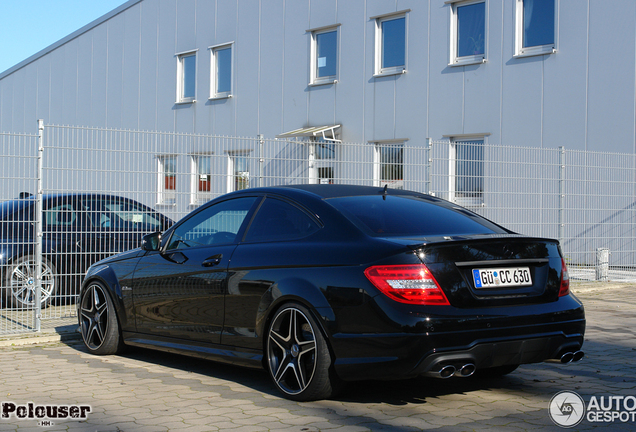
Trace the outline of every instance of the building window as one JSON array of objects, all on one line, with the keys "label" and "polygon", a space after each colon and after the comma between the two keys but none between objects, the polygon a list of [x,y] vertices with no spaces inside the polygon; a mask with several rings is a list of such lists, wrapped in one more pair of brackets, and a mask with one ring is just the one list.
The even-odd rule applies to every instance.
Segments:
[{"label": "building window", "polygon": [[516,56],[524,56],[548,54],[555,52],[555,30],[556,4],[555,0],[516,0],[516,19],[515,52]]},{"label": "building window", "polygon": [[483,204],[484,184],[484,138],[454,140],[451,143],[450,172],[451,188],[450,200],[464,206],[479,206]]},{"label": "building window", "polygon": [[197,155],[192,157],[192,173],[193,171],[192,198],[191,203],[195,205],[209,201],[212,197],[211,178],[211,163],[212,157],[207,155]]},{"label": "building window", "polygon": [[231,97],[232,93],[232,75],[233,53],[232,44],[225,44],[217,46],[210,47],[211,53],[211,89],[210,98],[224,98]]},{"label": "building window", "polygon": [[384,187],[385,186],[396,189],[404,189],[404,144],[384,144],[376,143],[375,160],[375,171],[374,176],[376,186]]},{"label": "building window", "polygon": [[195,101],[196,89],[196,51],[183,53],[177,55],[177,103],[189,103]]},{"label": "building window", "polygon": [[485,61],[486,55],[486,3],[483,1],[470,1],[451,4],[451,43],[450,66],[457,66],[481,63]]},{"label": "building window", "polygon": [[337,82],[338,42],[338,28],[330,28],[312,32],[311,51],[311,84],[325,84]]},{"label": "building window", "polygon": [[250,187],[249,158],[248,159],[249,154],[246,152],[239,152],[235,153],[230,153],[228,160],[228,183],[227,187],[229,192],[246,189]]},{"label": "building window", "polygon": [[407,44],[406,33],[406,14],[376,17],[375,66],[375,75],[384,75],[402,73],[406,70],[406,48]]},{"label": "building window", "polygon": [[159,195],[158,204],[176,204],[176,156],[159,156],[158,161],[158,193]]}]

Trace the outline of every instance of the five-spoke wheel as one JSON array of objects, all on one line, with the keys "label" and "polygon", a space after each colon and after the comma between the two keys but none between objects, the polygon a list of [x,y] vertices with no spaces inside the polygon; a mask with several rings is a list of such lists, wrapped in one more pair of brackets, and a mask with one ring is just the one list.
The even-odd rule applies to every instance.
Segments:
[{"label": "five-spoke wheel", "polygon": [[80,328],[84,343],[89,350],[96,354],[113,354],[119,352],[123,346],[116,314],[114,306],[110,297],[102,285],[96,283],[92,283],[82,292],[80,300],[79,315]]},{"label": "five-spoke wheel", "polygon": [[300,305],[294,304],[286,304],[279,309],[272,320],[268,330],[266,347],[268,367],[271,376],[277,387],[291,399],[300,400],[310,400],[327,398],[334,393],[338,380],[331,370],[331,359],[326,342],[317,324],[307,309]]},{"label": "five-spoke wheel", "polygon": [[[36,300],[36,278],[37,262],[35,256],[28,255],[17,259],[12,268],[9,278],[9,301],[14,307],[21,308],[34,308]],[[56,289],[56,273],[55,266],[46,259],[42,259],[41,266],[41,285],[40,304],[43,308],[48,305]]]}]

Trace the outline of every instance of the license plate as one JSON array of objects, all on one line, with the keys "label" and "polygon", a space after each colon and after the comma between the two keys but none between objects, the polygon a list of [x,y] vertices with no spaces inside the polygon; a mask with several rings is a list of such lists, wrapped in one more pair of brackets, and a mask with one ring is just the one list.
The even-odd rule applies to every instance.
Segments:
[{"label": "license plate", "polygon": [[475,288],[479,289],[483,288],[506,287],[511,287],[532,286],[532,280],[529,267],[517,267],[515,268],[498,268],[472,269]]}]

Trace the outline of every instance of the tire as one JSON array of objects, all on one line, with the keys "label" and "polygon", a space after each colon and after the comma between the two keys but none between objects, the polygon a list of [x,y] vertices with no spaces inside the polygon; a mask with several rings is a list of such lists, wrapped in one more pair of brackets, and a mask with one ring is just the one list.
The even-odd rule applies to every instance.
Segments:
[{"label": "tire", "polygon": [[491,368],[477,369],[473,375],[474,377],[481,378],[494,378],[503,376],[508,374],[512,372],[517,369],[520,365],[502,365],[504,366],[493,367]]},{"label": "tire", "polygon": [[[7,287],[6,296],[8,305],[17,308],[31,309],[35,307],[35,277],[37,261],[35,256],[31,255],[25,255],[14,261],[10,268],[7,278]],[[50,303],[57,290],[57,272],[56,267],[48,260],[42,257],[41,270],[41,276],[42,280],[40,302],[41,307],[47,307]]]},{"label": "tire", "polygon": [[341,382],[333,371],[331,355],[325,339],[316,321],[305,307],[295,303],[288,303],[279,308],[272,319],[267,332],[266,352],[267,368],[275,385],[287,398],[298,401],[308,401],[328,398],[334,396],[341,386]]},{"label": "tire", "polygon": [[79,323],[83,341],[88,350],[93,354],[104,355],[116,354],[123,351],[124,346],[114,305],[106,289],[99,283],[93,282],[81,294],[79,310]]}]

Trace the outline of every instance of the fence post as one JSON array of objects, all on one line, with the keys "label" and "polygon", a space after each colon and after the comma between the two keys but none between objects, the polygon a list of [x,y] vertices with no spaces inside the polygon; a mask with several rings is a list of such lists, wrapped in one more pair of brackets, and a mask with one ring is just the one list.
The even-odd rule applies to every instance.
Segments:
[{"label": "fence post", "polygon": [[432,175],[432,142],[431,138],[426,138],[426,163],[425,167],[426,171],[425,184],[425,194],[432,195],[431,191]]},{"label": "fence post", "polygon": [[263,156],[264,152],[263,153],[264,147],[264,137],[263,133],[258,135],[259,147],[259,151],[258,149],[259,155],[259,178],[258,185],[259,187],[263,187],[263,170],[264,160]]},{"label": "fence post", "polygon": [[36,210],[35,218],[36,222],[36,261],[35,276],[36,282],[35,290],[34,309],[35,329],[38,333],[41,329],[41,297],[42,275],[42,253],[43,231],[42,210],[43,212],[43,155],[44,150],[43,141],[43,133],[44,129],[43,120],[39,118],[38,123],[38,144],[37,167],[37,187]]},{"label": "fence post", "polygon": [[610,252],[608,248],[596,248],[596,262],[595,275],[597,281],[608,281],[609,277],[609,256]]},{"label": "fence post", "polygon": [[560,173],[559,178],[559,200],[558,221],[559,225],[558,230],[558,238],[561,245],[563,248],[565,235],[564,231],[565,223],[565,148],[562,146],[558,147],[559,153],[559,169]]}]

